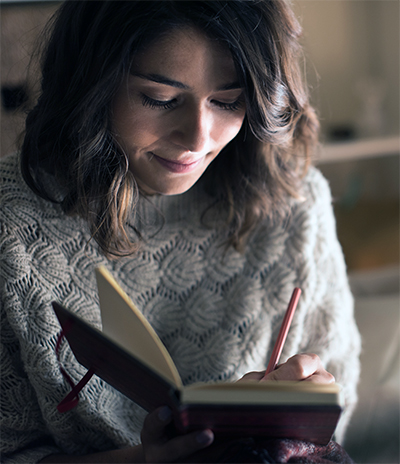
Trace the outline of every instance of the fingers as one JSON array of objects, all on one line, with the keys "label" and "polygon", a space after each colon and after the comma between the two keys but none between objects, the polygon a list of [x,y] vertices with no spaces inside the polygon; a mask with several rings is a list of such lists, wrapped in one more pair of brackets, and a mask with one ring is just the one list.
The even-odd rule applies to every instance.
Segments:
[{"label": "fingers", "polygon": [[161,459],[153,462],[174,462],[179,459],[185,458],[198,451],[208,446],[213,442],[214,438],[213,432],[207,428],[206,430],[195,432],[180,436],[174,438],[165,443],[163,447],[159,449],[160,457]]},{"label": "fingers", "polygon": [[264,377],[265,371],[253,371],[255,372],[251,372],[247,373],[241,378],[236,382],[239,382],[251,380],[259,381]]},{"label": "fingers", "polygon": [[165,433],[165,429],[168,424],[172,421],[172,414],[170,408],[166,407],[161,407],[146,416],[141,434],[142,443],[163,442],[167,440]]},{"label": "fingers", "polygon": [[307,381],[315,383],[322,383],[327,384],[336,382],[334,376],[325,370],[320,359],[316,354],[310,353],[304,353],[293,356],[284,363],[280,365],[273,371],[266,376],[264,380],[279,380],[302,381]]},{"label": "fingers", "polygon": [[167,407],[162,407],[147,415],[143,427],[141,436],[144,453],[146,458],[146,462],[172,462],[190,455],[203,448],[209,445],[213,442],[214,436],[211,430],[207,429],[175,437],[171,439],[166,435],[166,427],[171,423],[172,419],[171,410]]}]

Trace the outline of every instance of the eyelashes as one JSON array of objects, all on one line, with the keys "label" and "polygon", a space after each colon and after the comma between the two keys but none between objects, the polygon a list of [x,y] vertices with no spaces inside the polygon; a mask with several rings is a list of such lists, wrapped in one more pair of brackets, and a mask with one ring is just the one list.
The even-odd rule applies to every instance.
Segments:
[{"label": "eyelashes", "polygon": [[231,103],[227,103],[221,102],[214,100],[214,104],[221,108],[222,109],[231,111],[235,111],[238,110],[242,107],[243,101],[240,99],[237,100]]},{"label": "eyelashes", "polygon": [[174,99],[167,101],[162,101],[153,99],[144,94],[141,94],[141,97],[143,106],[148,107],[154,109],[165,109],[163,110],[172,109],[176,104],[176,99]]},{"label": "eyelashes", "polygon": [[[167,110],[172,109],[177,106],[178,103],[176,99],[165,101],[153,99],[142,93],[140,94],[143,106],[148,108],[155,109]],[[231,103],[220,102],[216,100],[212,100],[213,104],[219,108],[223,110],[231,111],[235,111],[239,110],[242,106],[244,101],[240,98],[235,101]]]}]

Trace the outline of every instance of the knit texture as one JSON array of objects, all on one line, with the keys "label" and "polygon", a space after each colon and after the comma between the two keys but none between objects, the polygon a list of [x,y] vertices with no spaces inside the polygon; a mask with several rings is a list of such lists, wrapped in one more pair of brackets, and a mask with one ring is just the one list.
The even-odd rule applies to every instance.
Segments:
[{"label": "knit texture", "polygon": [[[32,193],[22,180],[17,154],[0,160],[0,282],[1,320],[1,436],[2,462],[36,462],[50,453],[84,454],[139,443],[144,411],[95,375],[81,393],[79,406],[63,415],[55,407],[70,389],[60,373],[55,353],[55,344],[60,328],[50,303],[55,299],[97,327],[101,327],[94,268],[102,263],[107,267],[153,326],[170,353],[185,384],[201,381],[236,380],[249,371],[265,369],[294,286],[300,287],[303,291],[282,356],[281,361],[298,352],[314,352],[320,356],[325,366],[343,386],[346,406],[336,437],[340,441],[356,400],[356,386],[359,374],[360,337],[353,318],[353,301],[348,285],[342,251],[337,240],[329,187],[318,170],[312,167],[304,180],[303,200],[290,200],[291,208],[286,220],[278,224],[262,222],[252,234],[244,253],[224,248],[223,211],[212,211],[208,217],[202,215],[212,201],[204,192],[200,182],[183,195],[141,198],[137,214],[131,223],[143,234],[143,246],[135,256],[110,262],[102,255],[82,219],[65,216],[58,205],[42,200]],[[77,383],[86,371],[75,359],[67,343],[62,343],[60,355],[62,365]],[[210,221],[216,221],[217,227],[209,227]]]}]

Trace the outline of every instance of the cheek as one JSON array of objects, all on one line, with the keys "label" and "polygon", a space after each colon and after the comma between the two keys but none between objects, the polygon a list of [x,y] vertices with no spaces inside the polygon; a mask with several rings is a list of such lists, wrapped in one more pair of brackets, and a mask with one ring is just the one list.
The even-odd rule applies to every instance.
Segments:
[{"label": "cheek", "polygon": [[220,141],[221,145],[225,145],[231,141],[237,135],[240,130],[243,123],[244,115],[243,116],[235,117],[228,118],[221,121],[215,125],[213,139]]},{"label": "cheek", "polygon": [[134,147],[142,147],[150,144],[157,138],[160,131],[159,125],[156,120],[140,108],[135,107],[134,105],[124,101],[117,101],[113,108],[112,128],[114,135],[117,139],[125,148]]}]

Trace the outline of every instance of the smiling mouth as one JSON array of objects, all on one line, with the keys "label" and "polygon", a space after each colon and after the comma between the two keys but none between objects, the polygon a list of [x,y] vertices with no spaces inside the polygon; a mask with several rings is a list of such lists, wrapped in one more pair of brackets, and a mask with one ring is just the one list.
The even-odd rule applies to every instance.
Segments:
[{"label": "smiling mouth", "polygon": [[201,158],[193,162],[189,162],[189,163],[174,161],[162,158],[158,156],[151,152],[152,159],[156,161],[162,166],[169,171],[175,173],[185,173],[190,172],[197,168],[197,167],[201,162],[203,158]]}]

